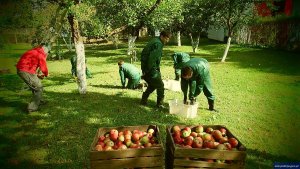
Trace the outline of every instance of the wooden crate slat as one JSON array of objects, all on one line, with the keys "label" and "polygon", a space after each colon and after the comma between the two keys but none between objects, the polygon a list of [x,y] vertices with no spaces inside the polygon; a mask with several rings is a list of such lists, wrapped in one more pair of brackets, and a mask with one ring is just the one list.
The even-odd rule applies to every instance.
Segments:
[{"label": "wooden crate slat", "polygon": [[160,157],[139,157],[137,158],[131,158],[117,159],[103,160],[91,161],[91,168],[95,169],[99,168],[103,169],[105,168],[109,169],[120,168],[125,168],[144,167],[156,167],[160,168],[162,167],[161,165],[163,161],[164,160]]},{"label": "wooden crate slat", "polygon": [[232,160],[245,160],[246,156],[246,154],[245,152],[237,151],[217,150],[213,149],[208,149],[184,148],[176,148],[174,155],[176,157],[187,157],[200,158],[213,159]]},{"label": "wooden crate slat", "polygon": [[240,164],[230,164],[214,162],[198,161],[192,160],[176,159],[174,161],[174,168],[179,167],[192,167],[197,168],[201,167],[210,168],[242,168],[244,167]]},{"label": "wooden crate slat", "polygon": [[133,149],[118,150],[106,151],[102,151],[100,152],[96,151],[90,152],[90,160],[100,160],[105,159],[120,158],[137,157],[142,156],[140,157],[151,156],[162,156],[163,152],[163,149],[160,147],[153,147],[149,148]]}]

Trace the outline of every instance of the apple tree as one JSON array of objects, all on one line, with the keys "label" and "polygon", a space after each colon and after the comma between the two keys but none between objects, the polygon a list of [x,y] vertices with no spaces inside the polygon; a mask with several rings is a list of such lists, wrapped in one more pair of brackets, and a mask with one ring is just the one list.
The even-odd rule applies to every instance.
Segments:
[{"label": "apple tree", "polygon": [[234,31],[239,25],[244,24],[251,19],[253,14],[254,14],[253,9],[253,0],[219,0],[218,3],[218,10],[216,14],[215,21],[215,25],[218,27],[222,26],[226,28],[228,32],[227,44],[221,62],[225,62],[229,49],[231,41],[232,36],[234,35]]}]

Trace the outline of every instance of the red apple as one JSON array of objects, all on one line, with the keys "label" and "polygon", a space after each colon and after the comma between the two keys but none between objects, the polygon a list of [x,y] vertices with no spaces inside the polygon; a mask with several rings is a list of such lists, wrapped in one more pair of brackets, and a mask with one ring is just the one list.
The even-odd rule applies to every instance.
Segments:
[{"label": "red apple", "polygon": [[183,131],[184,130],[185,130],[189,132],[190,134],[191,132],[191,128],[189,127],[184,127]]},{"label": "red apple", "polygon": [[118,149],[123,149],[121,150],[127,149],[127,146],[123,144],[119,146]]},{"label": "red apple", "polygon": [[219,143],[222,143],[220,144],[228,142],[228,138],[227,137],[222,137],[219,141]]},{"label": "red apple", "polygon": [[192,146],[194,148],[201,148],[203,144],[203,141],[201,137],[198,137],[194,138]]},{"label": "red apple", "polygon": [[137,132],[135,132],[134,134],[133,132],[132,139],[134,142],[139,140],[140,136],[141,135]]},{"label": "red apple", "polygon": [[212,134],[213,128],[209,127],[207,128],[206,128],[205,132],[210,134],[211,132]]},{"label": "red apple", "polygon": [[124,135],[128,135],[126,134],[132,135],[132,132],[129,130],[124,130],[124,133],[123,131]]},{"label": "red apple", "polygon": [[95,150],[98,151],[102,151],[103,149],[102,145],[98,144],[97,146],[96,144]]},{"label": "red apple", "polygon": [[172,127],[172,131],[173,133],[177,131],[181,131],[180,127],[176,125]]},{"label": "red apple", "polygon": [[105,143],[103,142],[98,142],[98,145],[101,145],[103,149],[105,147]]},{"label": "red apple", "polygon": [[204,141],[207,140],[211,141],[212,139],[212,135],[207,133],[203,135],[202,138]]},{"label": "red apple", "polygon": [[173,137],[175,143],[178,144],[182,144],[184,140],[185,139],[183,139],[179,136],[180,137],[177,136],[175,137]]},{"label": "red apple", "polygon": [[197,137],[198,134],[195,132],[191,132],[190,136],[191,135],[193,137]]},{"label": "red apple", "polygon": [[105,138],[105,136],[101,136],[98,138],[98,142],[99,141],[103,142]]},{"label": "red apple", "polygon": [[219,130],[214,130],[212,133],[212,134],[215,139],[215,140],[219,140],[223,137],[221,131]]},{"label": "red apple", "polygon": [[226,130],[225,128],[220,128],[220,130],[223,136],[225,136],[227,131]]},{"label": "red apple", "polygon": [[122,132],[119,132],[118,136],[123,135],[124,135],[124,132],[120,131]]},{"label": "red apple", "polygon": [[214,147],[214,142],[210,140],[205,140],[203,143],[203,147],[206,148],[212,149],[216,147]]},{"label": "red apple", "polygon": [[118,130],[114,129],[110,130],[110,136],[111,140],[116,141],[118,138]]},{"label": "red apple", "polygon": [[105,151],[109,151],[114,149],[110,146],[108,146],[106,145],[103,149]]},{"label": "red apple", "polygon": [[238,144],[238,142],[235,138],[231,137],[233,138],[229,138],[228,141],[231,145],[234,149]]},{"label": "red apple", "polygon": [[192,146],[193,140],[195,139],[191,136],[189,136],[184,139],[184,144],[187,145]]},{"label": "red apple", "polygon": [[181,132],[180,131],[177,131],[173,132],[172,136],[175,137],[180,137],[181,136]]},{"label": "red apple", "polygon": [[132,136],[131,134],[125,134],[124,137],[125,140],[131,140]]},{"label": "red apple", "polygon": [[228,150],[232,150],[232,148],[231,144],[226,142],[226,143],[223,144],[226,146]]}]

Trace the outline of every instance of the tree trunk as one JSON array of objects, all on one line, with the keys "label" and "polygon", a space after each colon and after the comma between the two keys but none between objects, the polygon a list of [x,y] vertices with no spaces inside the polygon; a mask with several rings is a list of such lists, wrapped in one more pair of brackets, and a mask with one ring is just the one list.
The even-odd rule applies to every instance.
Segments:
[{"label": "tree trunk", "polygon": [[231,37],[229,36],[227,41],[227,45],[222,58],[221,62],[225,62],[225,60],[227,56],[229,50],[231,39]]},{"label": "tree trunk", "polygon": [[178,46],[181,46],[181,32],[179,31],[177,31],[177,40]]},{"label": "tree trunk", "polygon": [[85,55],[84,46],[82,38],[79,31],[79,27],[78,22],[73,15],[69,14],[68,19],[71,27],[72,37],[74,42],[76,54],[77,56],[77,78],[78,89],[80,94],[86,94],[87,89],[86,74]]},{"label": "tree trunk", "polygon": [[193,52],[194,53],[196,53],[198,49],[199,42],[200,38],[200,34],[198,34],[196,41],[194,41],[191,33],[190,34],[191,41]]}]

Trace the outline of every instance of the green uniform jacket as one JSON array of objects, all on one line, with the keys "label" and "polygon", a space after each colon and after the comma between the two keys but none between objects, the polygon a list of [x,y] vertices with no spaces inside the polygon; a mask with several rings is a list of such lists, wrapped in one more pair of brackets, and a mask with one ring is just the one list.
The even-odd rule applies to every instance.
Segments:
[{"label": "green uniform jacket", "polygon": [[209,69],[209,64],[207,60],[202,58],[192,58],[182,66],[184,67],[188,66],[189,68],[190,66],[193,71],[193,75],[189,80],[181,79],[181,88],[184,94],[184,98],[187,98],[187,94],[188,88],[189,86],[189,99],[192,99],[196,97],[203,91],[208,100],[213,100],[216,98],[213,94]]},{"label": "green uniform jacket", "polygon": [[123,65],[119,67],[119,72],[121,80],[121,83],[124,88],[126,83],[126,78],[128,78],[130,80],[137,80],[139,81],[141,76],[138,67],[137,69],[134,65],[127,63],[123,63],[125,64],[121,64]]},{"label": "green uniform jacket", "polygon": [[178,52],[174,54],[173,53],[172,58],[174,62],[174,68],[177,69],[181,69],[183,64],[184,63],[190,60],[190,58],[189,54],[182,52]]},{"label": "green uniform jacket", "polygon": [[159,38],[159,37],[155,38],[154,38],[150,41],[148,43],[144,49],[143,50],[141,56],[141,67],[143,75],[145,75],[154,78],[158,76],[160,76],[160,60],[161,62],[163,44]]}]

